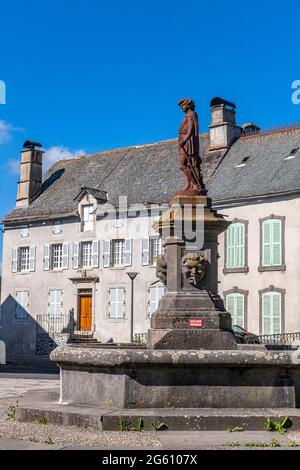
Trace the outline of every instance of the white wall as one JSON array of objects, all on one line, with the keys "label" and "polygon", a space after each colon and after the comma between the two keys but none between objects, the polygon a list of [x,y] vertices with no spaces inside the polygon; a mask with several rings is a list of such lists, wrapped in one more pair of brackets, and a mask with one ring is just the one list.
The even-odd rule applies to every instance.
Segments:
[{"label": "white wall", "polygon": [[[224,233],[219,238],[219,292],[223,297],[223,292],[232,289],[235,285],[240,289],[249,290],[248,303],[248,328],[250,332],[259,333],[259,291],[272,285],[276,288],[286,289],[285,302],[285,332],[300,331],[300,315],[299,311],[300,299],[300,216],[300,199],[295,197],[284,200],[262,201],[244,206],[218,209],[222,214],[227,215],[229,219],[237,218],[249,221],[248,228],[248,260],[249,272],[224,274]],[[285,257],[286,271],[268,271],[258,272],[259,260],[260,228],[259,219],[272,215],[279,216],[285,216]]]}]

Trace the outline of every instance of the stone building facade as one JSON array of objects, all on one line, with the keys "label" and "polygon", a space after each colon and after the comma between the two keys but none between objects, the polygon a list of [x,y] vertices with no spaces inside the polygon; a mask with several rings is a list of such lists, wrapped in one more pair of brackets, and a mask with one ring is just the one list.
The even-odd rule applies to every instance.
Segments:
[{"label": "stone building facade", "polygon": [[[144,333],[149,329],[150,317],[164,291],[163,285],[156,277],[155,258],[163,249],[163,242],[153,230],[152,223],[166,207],[174,191],[182,186],[182,177],[177,166],[177,143],[176,139],[163,142],[120,149],[58,161],[48,171],[42,181],[42,152],[37,149],[22,151],[21,176],[18,188],[17,205],[4,219],[3,258],[3,280],[1,298],[1,315],[2,337],[6,343],[8,360],[32,357],[46,351],[45,337],[57,344],[67,339],[70,331],[84,332],[100,341],[128,342],[134,334]],[[255,333],[265,334],[300,331],[300,317],[297,312],[300,274],[300,222],[298,217],[300,200],[300,126],[263,133],[253,124],[237,126],[235,120],[235,106],[218,98],[212,101],[210,131],[199,136],[204,178],[214,207],[234,222],[219,240],[219,291],[233,317],[233,322]],[[127,273],[138,273],[133,282]],[[131,313],[133,309],[133,331],[131,331]],[[134,296],[131,300],[132,281],[134,285]]]}]

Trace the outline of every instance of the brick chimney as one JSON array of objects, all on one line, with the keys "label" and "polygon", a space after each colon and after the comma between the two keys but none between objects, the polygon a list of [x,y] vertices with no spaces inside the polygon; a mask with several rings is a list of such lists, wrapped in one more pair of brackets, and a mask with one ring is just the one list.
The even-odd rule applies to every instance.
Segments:
[{"label": "brick chimney", "polygon": [[209,150],[225,150],[229,148],[237,138],[239,138],[242,132],[240,127],[236,125],[235,116],[235,111],[236,107],[235,104],[218,97],[211,99],[211,113],[210,136],[210,143]]},{"label": "brick chimney", "polygon": [[16,207],[28,207],[39,190],[40,190],[42,182],[42,156],[44,152],[38,148],[42,145],[35,142],[27,141],[24,144],[25,149],[21,151],[20,176],[20,180],[18,184]]}]

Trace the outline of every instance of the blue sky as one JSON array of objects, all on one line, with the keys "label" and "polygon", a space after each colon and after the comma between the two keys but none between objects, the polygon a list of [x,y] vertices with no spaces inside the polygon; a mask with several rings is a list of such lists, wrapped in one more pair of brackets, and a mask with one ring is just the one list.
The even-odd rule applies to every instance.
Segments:
[{"label": "blue sky", "polygon": [[68,0],[0,0],[0,80],[5,81],[7,89],[7,103],[0,106],[0,217],[14,207],[17,187],[19,152],[26,138],[40,141],[49,152],[45,160],[48,166],[57,157],[161,140],[176,137],[181,115],[177,103],[179,98],[189,96],[196,100],[201,130],[206,131],[209,124],[209,101],[214,96],[221,96],[236,103],[238,123],[253,121],[265,128],[300,121],[300,105],[291,104],[291,83],[300,78],[299,62],[300,36],[299,24],[300,4],[298,0],[274,1],[224,1],[204,2],[197,0],[136,1]]}]

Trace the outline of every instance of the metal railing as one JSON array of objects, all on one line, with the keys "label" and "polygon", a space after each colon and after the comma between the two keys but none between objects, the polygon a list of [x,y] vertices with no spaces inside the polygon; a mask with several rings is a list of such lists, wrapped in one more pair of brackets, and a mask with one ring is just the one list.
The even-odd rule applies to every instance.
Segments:
[{"label": "metal railing", "polygon": [[93,332],[89,331],[81,330],[75,330],[70,333],[70,340],[73,342],[83,343],[90,342],[94,342],[98,341],[94,338]]},{"label": "metal railing", "polygon": [[136,343],[142,345],[147,343],[147,335],[148,337],[147,333],[136,333],[134,336],[134,343]]},{"label": "metal railing", "polygon": [[291,345],[295,342],[299,342],[300,345],[300,332],[295,332],[293,333],[289,333],[275,334],[267,335],[251,336],[245,337],[245,343],[250,344],[274,344],[287,345]]},{"label": "metal railing", "polygon": [[67,315],[53,316],[42,314],[37,316],[37,332],[40,334],[47,333],[51,334],[64,333],[70,333],[74,331],[74,318],[72,314]]}]

